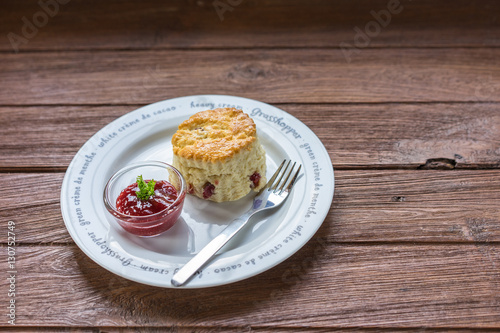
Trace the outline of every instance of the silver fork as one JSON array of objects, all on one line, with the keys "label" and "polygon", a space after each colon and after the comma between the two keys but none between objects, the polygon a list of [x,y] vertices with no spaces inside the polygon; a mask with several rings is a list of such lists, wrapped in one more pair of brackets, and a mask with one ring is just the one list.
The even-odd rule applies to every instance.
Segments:
[{"label": "silver fork", "polygon": [[292,175],[296,165],[295,161],[289,171],[291,161],[289,161],[284,168],[286,161],[285,159],[263,189],[261,189],[253,201],[252,207],[244,214],[230,223],[222,232],[209,243],[196,255],[177,272],[172,276],[171,283],[175,286],[182,286],[202,267],[235,235],[246,225],[252,216],[259,212],[279,207],[288,197],[293,187],[301,169],[301,165],[299,165],[297,170],[293,176]]}]

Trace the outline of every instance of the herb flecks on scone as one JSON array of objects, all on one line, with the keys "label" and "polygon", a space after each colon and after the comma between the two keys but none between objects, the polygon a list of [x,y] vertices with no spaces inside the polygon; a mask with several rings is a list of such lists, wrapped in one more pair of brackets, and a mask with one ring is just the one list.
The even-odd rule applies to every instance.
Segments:
[{"label": "herb flecks on scone", "polygon": [[179,125],[178,131],[174,135],[172,139],[174,157],[173,164],[183,175],[188,185],[188,193],[204,199],[219,202],[236,200],[242,198],[251,190],[258,191],[266,184],[265,174],[266,170],[265,152],[257,137],[256,125],[252,119],[241,110],[234,108],[219,108],[212,110],[198,112]]}]

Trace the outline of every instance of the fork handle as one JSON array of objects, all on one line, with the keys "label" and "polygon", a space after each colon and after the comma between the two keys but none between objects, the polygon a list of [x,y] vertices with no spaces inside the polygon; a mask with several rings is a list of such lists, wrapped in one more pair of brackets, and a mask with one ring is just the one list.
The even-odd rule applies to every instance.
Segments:
[{"label": "fork handle", "polygon": [[177,287],[183,285],[223,247],[249,220],[252,214],[249,214],[238,218],[233,221],[216,237],[211,241],[197,254],[183,266],[180,270],[175,273],[171,280],[172,284]]}]

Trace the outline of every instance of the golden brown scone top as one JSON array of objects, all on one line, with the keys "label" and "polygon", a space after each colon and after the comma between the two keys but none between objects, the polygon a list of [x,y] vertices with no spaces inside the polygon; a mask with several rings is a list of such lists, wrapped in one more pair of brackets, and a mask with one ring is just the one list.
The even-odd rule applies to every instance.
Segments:
[{"label": "golden brown scone top", "polygon": [[256,140],[256,126],[253,120],[245,113],[241,110],[234,108],[217,108],[217,109],[198,112],[179,125],[178,131],[174,134],[172,141],[174,154],[184,158],[215,162],[224,160],[233,156],[242,149],[250,149],[250,145]]}]

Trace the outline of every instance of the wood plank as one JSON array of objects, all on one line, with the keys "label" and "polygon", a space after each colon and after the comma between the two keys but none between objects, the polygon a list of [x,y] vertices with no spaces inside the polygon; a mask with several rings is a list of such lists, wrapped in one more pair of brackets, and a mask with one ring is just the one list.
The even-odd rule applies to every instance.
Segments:
[{"label": "wood plank", "polygon": [[[477,104],[435,104],[318,105],[284,104],[277,105],[309,126],[322,141],[330,155],[335,168],[415,168],[425,165],[428,160],[447,159],[441,167],[470,168],[497,168],[500,164],[500,104],[481,103]],[[0,170],[14,171],[22,169],[64,170],[78,150],[89,138],[104,126],[118,117],[140,106],[67,106],[15,107],[0,107],[0,121],[4,128],[0,133]]]},{"label": "wood plank", "polygon": [[323,50],[302,49],[298,50],[226,50],[181,51],[175,50],[162,51],[80,52],[0,54],[0,105],[87,104],[146,104],[156,101],[179,96],[210,93],[243,96],[271,103],[434,102],[471,102],[500,101],[499,89],[500,85],[500,49],[454,49],[452,53],[446,49],[366,49],[353,56],[351,63],[347,62],[341,50]]},{"label": "wood plank", "polygon": [[137,108],[120,106],[114,107],[76,107],[6,107],[0,108],[0,121],[3,125],[3,129],[0,133],[0,168],[10,170],[36,168],[42,168],[50,170],[66,169],[74,156],[80,148],[89,138],[103,127],[120,116]]},{"label": "wood plank", "polygon": [[[174,333],[202,333],[223,332],[250,332],[273,333],[304,332],[327,333],[336,332],[340,333],[345,332],[355,333],[368,331],[366,328],[327,328],[309,327],[305,328],[295,327],[274,327],[236,326],[219,326],[215,327],[211,326],[164,326],[150,327],[138,326],[116,327],[105,326],[79,327],[75,326],[67,327],[42,327],[22,326],[18,325],[17,327],[8,327],[8,332],[12,333],[16,332],[29,333],[49,332],[52,333],[80,332],[89,333],[101,332],[112,333],[163,333],[167,332]],[[402,331],[410,333],[422,333],[422,328],[406,328],[398,330],[390,328],[378,328],[373,331],[380,332],[395,332]],[[468,328],[470,329],[460,329],[460,332],[469,333],[477,332],[480,333],[486,330],[480,329]],[[451,330],[442,329],[437,331],[448,332]],[[0,332],[4,330],[0,326]]]},{"label": "wood plank", "polygon": [[[330,242],[352,242],[373,243],[388,242],[479,243],[500,242],[500,170],[458,170],[446,171],[424,170],[417,171],[399,170],[339,170],[335,172],[336,180],[335,195],[331,209],[318,236],[326,239]],[[0,179],[0,188],[5,193],[13,184],[17,184],[16,191],[9,195],[0,197],[0,216],[3,221],[15,221],[19,244],[48,244],[73,243],[66,230],[60,213],[59,196],[63,174],[4,174]],[[0,236],[0,242],[7,243],[6,233]]]},{"label": "wood plank", "polygon": [[[71,327],[118,326],[217,327],[221,326],[243,328],[253,327],[304,328],[380,327],[391,328],[411,327],[446,328],[500,328],[498,309],[500,251],[497,246],[464,245],[424,246],[402,245],[350,246],[329,244],[315,237],[300,251],[282,264],[258,276],[226,286],[195,290],[173,290],[145,286],[111,274],[93,262],[74,246],[46,247],[17,247],[16,305],[16,324],[24,326],[60,326]],[[0,279],[0,290],[8,290],[8,279]],[[0,251],[5,258],[7,250],[3,246]]]},{"label": "wood plank", "polygon": [[[176,333],[200,333],[225,332],[246,332],[251,330],[251,332],[271,333],[304,332],[304,329],[296,327],[277,328],[269,327],[236,326],[219,326],[215,327],[195,326],[168,326],[150,327],[138,326],[116,327],[102,326],[98,327],[94,326],[90,327],[78,327],[74,326],[68,327],[43,327],[23,326],[17,325],[17,327],[8,327],[8,332],[37,333],[44,332],[57,333],[59,332],[64,333],[68,332],[91,333],[99,332],[114,333],[163,333],[167,332]],[[333,332],[331,328],[313,328],[309,327],[306,332],[327,333]],[[363,329],[353,328],[345,328],[341,329],[335,329],[334,332],[363,332]],[[421,333],[421,329],[406,329],[405,332],[414,333]],[[480,332],[482,331],[471,329],[466,332]],[[4,330],[0,327],[2,331]]]},{"label": "wood plank", "polygon": [[[470,0],[444,1],[421,0],[417,1],[402,0],[388,18],[380,14],[382,25],[373,26],[370,34],[363,41],[356,30],[367,31],[366,26],[377,22],[372,12],[388,11],[388,0],[328,1],[308,1],[307,5],[300,1],[218,1],[228,6],[218,12],[212,0],[162,2],[149,0],[138,3],[124,3],[118,0],[104,2],[95,0],[90,1],[74,0],[58,7],[50,6],[45,11],[51,14],[44,20],[42,7],[37,1],[21,0],[3,1],[0,17],[0,31],[19,35],[19,41],[13,37],[0,39],[0,50],[9,51],[53,50],[171,48],[324,47],[338,48],[342,42],[354,44],[357,37],[359,45],[366,47],[412,47],[458,46],[469,47],[500,46],[500,24],[496,16],[500,9],[499,1],[491,0],[476,2]],[[38,25],[30,30],[24,27],[34,23],[34,15],[38,20]],[[43,3],[55,3],[47,0]]]}]

